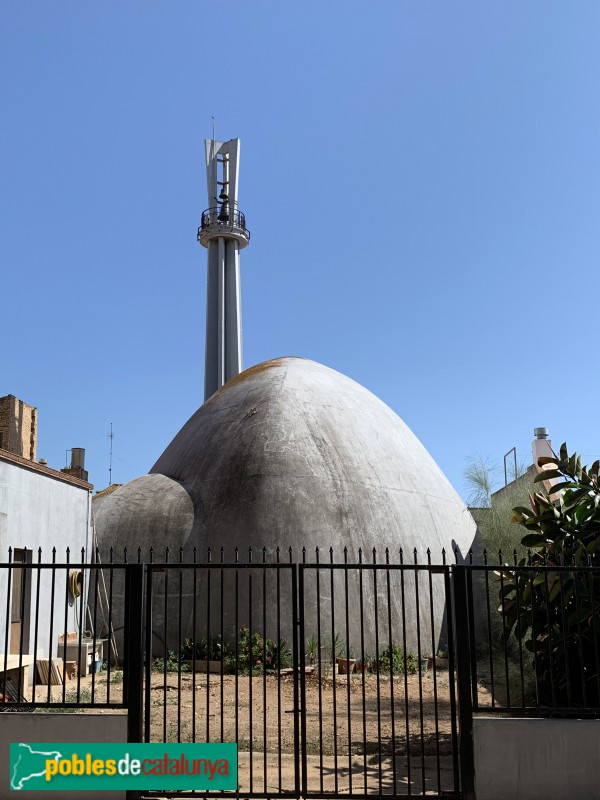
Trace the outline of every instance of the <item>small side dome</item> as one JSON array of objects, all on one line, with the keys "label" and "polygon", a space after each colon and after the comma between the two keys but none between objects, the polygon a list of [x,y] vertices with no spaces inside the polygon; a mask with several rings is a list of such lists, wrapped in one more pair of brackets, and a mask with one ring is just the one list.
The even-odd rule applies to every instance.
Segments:
[{"label": "small side dome", "polygon": [[129,552],[129,560],[136,560],[139,547],[146,558],[151,546],[157,550],[158,557],[163,559],[166,546],[174,550],[186,547],[193,528],[194,510],[189,494],[175,481],[163,475],[146,475],[131,481],[107,495],[93,499],[94,524],[100,548],[105,554],[112,546],[116,560],[121,560],[125,546]]}]

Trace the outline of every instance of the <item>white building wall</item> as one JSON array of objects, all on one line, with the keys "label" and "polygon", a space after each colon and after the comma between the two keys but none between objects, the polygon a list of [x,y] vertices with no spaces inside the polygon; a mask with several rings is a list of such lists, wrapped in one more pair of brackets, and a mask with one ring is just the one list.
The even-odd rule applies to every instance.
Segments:
[{"label": "white building wall", "polygon": [[[38,548],[42,547],[42,564],[52,561],[52,547],[56,548],[56,563],[65,563],[66,547],[70,547],[70,562],[80,563],[82,547],[85,552],[85,560],[89,562],[89,552],[91,545],[91,489],[60,477],[54,477],[49,469],[43,470],[27,466],[0,455],[0,563],[7,564],[9,547],[31,549],[33,564],[38,561]],[[65,631],[65,600],[68,569],[55,571],[54,605],[51,613],[52,570],[42,569],[39,573],[38,639],[37,656],[56,655],[58,636]],[[10,618],[8,583],[8,570],[0,568],[0,653],[5,653],[7,640],[6,620]],[[30,579],[28,590],[31,594],[29,636],[24,651],[33,653],[34,645],[38,570],[26,571]],[[67,609],[67,631],[78,631],[79,603]],[[50,638],[51,618],[53,620],[52,642]]]}]

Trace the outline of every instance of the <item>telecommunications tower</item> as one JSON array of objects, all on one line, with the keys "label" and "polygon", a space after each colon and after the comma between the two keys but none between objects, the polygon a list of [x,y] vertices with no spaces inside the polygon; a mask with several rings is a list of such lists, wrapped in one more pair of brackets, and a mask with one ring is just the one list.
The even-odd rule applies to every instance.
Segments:
[{"label": "telecommunications tower", "polygon": [[245,215],[238,210],[238,186],[240,139],[234,139],[221,143],[213,139],[205,141],[208,198],[209,207],[202,213],[201,224],[198,230],[198,240],[208,251],[206,335],[204,401],[208,399],[227,381],[242,371],[242,337],[239,251],[249,244],[250,234],[246,227]]}]

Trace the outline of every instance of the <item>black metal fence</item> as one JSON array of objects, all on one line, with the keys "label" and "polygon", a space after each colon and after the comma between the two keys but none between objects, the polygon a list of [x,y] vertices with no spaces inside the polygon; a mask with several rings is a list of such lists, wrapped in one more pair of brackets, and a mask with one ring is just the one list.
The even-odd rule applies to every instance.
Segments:
[{"label": "black metal fence", "polygon": [[473,787],[472,720],[474,713],[524,713],[532,715],[600,716],[600,637],[597,600],[600,596],[600,568],[436,563],[390,554],[335,558],[332,550],[295,561],[291,552],[269,560],[264,550],[227,560],[223,551],[202,561],[179,552],[178,561],[143,559],[139,550],[132,564],[109,553],[104,564],[97,552],[92,563],[69,561],[21,551],[0,567],[0,587],[7,599],[0,617],[0,693],[0,710],[127,708],[129,741],[210,742],[237,741],[239,751],[239,795],[250,797],[299,796],[467,796]]},{"label": "black metal fence", "polygon": [[[131,617],[132,567],[124,563],[111,565],[85,563],[85,552],[81,552],[81,561],[71,561],[69,549],[63,562],[58,562],[55,549],[49,562],[43,562],[40,549],[34,562],[31,551],[15,551],[19,560],[15,560],[10,549],[8,563],[0,565],[0,590],[6,598],[0,632],[4,652],[0,656],[0,706],[1,710],[47,708],[126,708],[128,704],[127,691],[130,662],[125,651],[117,651],[115,633],[119,631],[123,642],[135,639],[134,631],[129,635]],[[118,608],[113,601],[113,585],[118,579],[125,588],[125,603]]]},{"label": "black metal fence", "polygon": [[490,713],[515,713],[539,716],[567,717],[600,716],[600,566],[542,564],[505,565],[473,564],[464,569],[468,604],[470,667],[473,711]]},{"label": "black metal fence", "polygon": [[275,794],[299,794],[299,702],[297,617],[297,565],[286,563],[155,563],[147,565],[146,601],[144,741],[210,742],[236,741],[239,749],[240,791],[246,796],[271,796]]}]

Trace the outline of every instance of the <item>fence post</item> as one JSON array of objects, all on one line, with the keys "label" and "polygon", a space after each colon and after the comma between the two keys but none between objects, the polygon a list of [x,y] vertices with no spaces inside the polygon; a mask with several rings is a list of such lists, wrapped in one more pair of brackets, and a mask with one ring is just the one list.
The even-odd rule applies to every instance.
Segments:
[{"label": "fence post", "polygon": [[[143,741],[142,732],[143,710],[143,666],[144,652],[143,648],[144,574],[144,563],[133,563],[126,566],[126,639],[125,643],[126,653],[124,683],[124,697],[127,708],[127,743],[139,743]],[[127,800],[138,800],[142,792],[129,790],[126,793]]]},{"label": "fence post", "polygon": [[470,631],[469,608],[467,586],[467,567],[463,565],[453,565],[452,570],[453,583],[457,670],[459,725],[459,747],[461,784],[464,800],[475,800],[474,752],[473,739],[473,713],[471,675],[471,650]]}]

